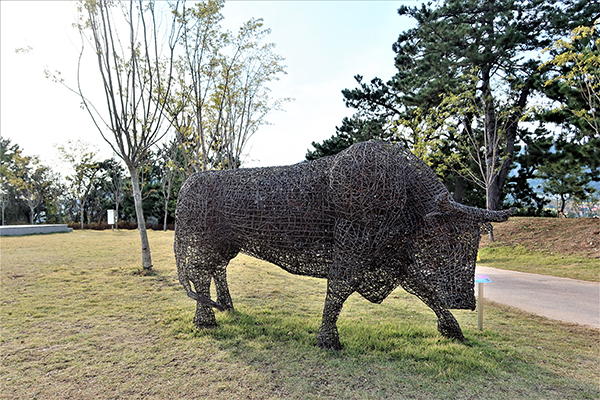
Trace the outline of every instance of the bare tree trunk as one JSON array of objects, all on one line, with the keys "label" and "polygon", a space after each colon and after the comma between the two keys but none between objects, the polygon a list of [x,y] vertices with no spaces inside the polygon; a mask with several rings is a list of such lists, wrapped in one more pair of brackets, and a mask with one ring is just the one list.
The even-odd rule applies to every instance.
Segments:
[{"label": "bare tree trunk", "polygon": [[[163,231],[167,232],[167,225],[168,207],[168,203],[170,198],[170,194],[174,172],[172,171],[167,170],[166,176],[167,180],[166,187],[166,194],[165,191],[165,185],[164,180],[162,184],[163,193],[165,201],[164,216]],[[163,180],[165,177],[165,175],[163,175]],[[174,159],[174,156],[171,152],[172,154]]]},{"label": "bare tree trunk", "polygon": [[167,197],[165,200],[165,207],[164,216],[163,231],[167,232],[167,222],[168,206],[168,202],[169,198]]},{"label": "bare tree trunk", "polygon": [[[494,210],[495,203],[493,199],[494,199],[494,195],[495,189],[494,185],[495,179],[492,178],[492,182],[487,183],[486,192],[486,208],[489,210]],[[494,238],[493,225],[489,224],[489,233],[488,231],[489,239],[489,243],[493,243],[495,239]]]},{"label": "bare tree trunk", "polygon": [[[489,186],[486,190],[486,204],[488,210],[497,210],[501,209],[501,204],[499,204],[500,200],[500,190],[497,183],[497,175],[494,175],[491,182]],[[489,239],[490,243],[494,243],[494,235],[493,228],[491,225],[489,232]]]},{"label": "bare tree trunk", "polygon": [[139,184],[139,178],[137,168],[129,167],[130,176],[131,176],[134,201],[136,213],[137,222],[141,240],[142,254],[143,268],[146,272],[152,269],[151,253],[143,212],[141,190]]},{"label": "bare tree trunk", "polygon": [[116,228],[117,229],[118,229],[119,211],[119,202],[116,202],[115,207],[115,219],[114,224]]},{"label": "bare tree trunk", "polygon": [[168,207],[168,203],[170,198],[171,182],[172,177],[170,175],[169,180],[167,187],[167,193],[165,197],[164,219],[163,227],[163,231],[167,232],[167,225]]},{"label": "bare tree trunk", "polygon": [[563,193],[561,193],[560,196],[560,210],[558,214],[559,219],[560,218],[564,218],[565,216],[564,210],[566,205],[566,201]]},{"label": "bare tree trunk", "polygon": [[81,230],[84,230],[84,214],[83,203],[84,202],[80,201],[80,224]]},{"label": "bare tree trunk", "polygon": [[2,210],[2,226],[6,225],[5,224],[5,209],[7,206],[7,200],[5,196],[5,192],[2,190],[0,192],[0,198]]},{"label": "bare tree trunk", "polygon": [[455,187],[453,199],[456,202],[462,204],[463,200],[464,192],[464,177],[459,175],[457,175],[455,179]]}]

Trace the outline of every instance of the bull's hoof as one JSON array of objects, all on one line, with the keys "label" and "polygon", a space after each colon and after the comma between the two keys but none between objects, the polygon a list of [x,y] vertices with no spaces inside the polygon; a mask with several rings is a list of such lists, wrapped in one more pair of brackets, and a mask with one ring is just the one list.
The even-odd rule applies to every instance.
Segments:
[{"label": "bull's hoof", "polygon": [[453,318],[452,320],[441,320],[443,319],[438,320],[438,331],[445,337],[451,339],[457,340],[463,342],[467,341],[466,340],[459,325],[457,321]]},{"label": "bull's hoof", "polygon": [[321,329],[317,335],[317,347],[328,350],[333,350],[337,351],[342,350],[342,345],[340,344],[338,332],[336,328],[325,330]]},{"label": "bull's hoof", "polygon": [[332,342],[330,342],[319,340],[318,339],[317,346],[322,349],[329,350],[339,351],[343,349],[342,345],[340,344],[339,340]]},{"label": "bull's hoof", "polygon": [[194,324],[198,330],[210,329],[214,329],[217,328],[217,324],[215,319],[214,316],[210,316],[207,318],[199,318],[197,314],[194,319]]},{"label": "bull's hoof", "polygon": [[442,333],[442,334],[445,338],[455,340],[466,344],[467,340],[463,335],[462,332],[458,333]]},{"label": "bull's hoof", "polygon": [[231,299],[229,302],[225,301],[222,301],[218,299],[217,302],[221,307],[217,309],[219,309],[219,311],[234,311],[234,307],[232,301],[231,303]]},{"label": "bull's hoof", "polygon": [[210,329],[215,329],[219,326],[215,323],[216,324],[204,323],[195,323],[196,328],[201,331],[201,330]]}]

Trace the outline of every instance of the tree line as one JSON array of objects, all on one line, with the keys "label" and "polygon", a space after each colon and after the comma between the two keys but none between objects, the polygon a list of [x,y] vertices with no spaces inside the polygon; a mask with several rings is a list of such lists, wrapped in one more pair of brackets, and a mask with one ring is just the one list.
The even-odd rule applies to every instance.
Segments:
[{"label": "tree line", "polygon": [[[589,200],[597,193],[590,183],[599,181],[600,163],[597,112],[599,85],[599,42],[595,22],[600,16],[600,6],[596,0],[447,0],[414,7],[400,6],[398,14],[416,19],[417,27],[401,32],[393,47],[397,73],[387,81],[356,76],[358,87],[342,91],[347,106],[356,110],[353,116],[345,119],[330,139],[314,144],[306,159],[334,154],[358,141],[376,139],[399,141],[434,168],[458,202],[496,210],[508,204],[518,207],[523,215],[544,215],[547,201],[531,184],[537,178],[546,193],[566,199]],[[78,95],[100,134],[116,155],[116,159],[99,161],[83,146],[72,143],[59,148],[62,157],[72,165],[72,173],[59,188],[53,172],[34,157],[25,158],[17,144],[2,141],[2,209],[8,219],[51,222],[68,220],[82,222],[102,218],[102,206],[113,203],[121,219],[135,219],[140,233],[144,270],[152,266],[146,227],[147,220],[171,222],[178,189],[190,173],[214,169],[228,169],[242,167],[245,146],[272,110],[280,108],[288,99],[271,99],[268,84],[285,72],[284,59],[276,53],[261,19],[249,19],[235,33],[221,29],[223,0],[210,0],[190,5],[182,0],[167,2],[132,0],[81,0],[78,4],[81,47],[77,81],[67,83],[58,72],[46,71],[47,76]],[[98,79],[83,79],[82,60],[87,53],[96,59]],[[103,92],[102,98],[93,98],[94,86]]]},{"label": "tree line", "polygon": [[[142,250],[142,263],[145,270],[153,268],[147,232],[140,175],[153,148],[163,141],[169,131],[174,130],[179,154],[184,162],[179,171],[185,174],[217,168],[238,168],[243,161],[244,150],[250,138],[265,121],[266,115],[287,100],[270,98],[268,84],[285,71],[282,58],[274,52],[274,44],[265,41],[270,31],[264,27],[261,19],[249,19],[234,33],[220,27],[224,0],[209,0],[191,5],[182,0],[166,2],[131,0],[127,1],[81,0],[78,4],[79,19],[76,25],[81,37],[80,59],[76,82],[66,82],[58,72],[46,71],[48,77],[62,84],[77,95],[103,138],[126,167],[129,176]],[[96,80],[83,79],[82,60],[87,53],[96,58],[99,76]],[[104,97],[93,99],[94,87],[103,91]]]},{"label": "tree line", "polygon": [[[0,205],[2,209],[2,225],[47,223],[52,224],[67,223],[83,229],[85,225],[107,223],[107,209],[115,210],[117,222],[126,227],[138,227],[131,183],[121,161],[114,158],[101,160],[97,159],[95,150],[87,143],[80,140],[72,141],[57,147],[60,157],[69,171],[64,177],[49,166],[41,164],[38,157],[24,155],[20,145],[2,137],[0,141]],[[147,153],[139,168],[138,175],[145,218],[155,229],[173,229],[177,194],[186,176],[174,160],[177,155],[173,150],[176,142],[172,140]]]},{"label": "tree line", "polygon": [[376,77],[367,82],[361,74],[355,77],[358,87],[342,91],[346,105],[356,111],[352,117],[344,119],[332,137],[320,143],[315,141],[305,157],[309,160],[336,153],[356,142],[372,139],[393,140],[403,144],[434,168],[458,202],[494,210],[510,206],[518,207],[520,215],[544,216],[548,213],[546,206],[554,195],[559,199],[558,214],[564,214],[566,202],[598,203],[597,183],[600,179],[600,140],[598,112],[600,101],[600,63],[598,22],[600,7],[598,1],[564,0],[447,0],[440,3],[427,3],[418,7],[400,6],[398,14],[413,18],[418,25],[401,33],[394,45],[396,74],[386,81]]}]

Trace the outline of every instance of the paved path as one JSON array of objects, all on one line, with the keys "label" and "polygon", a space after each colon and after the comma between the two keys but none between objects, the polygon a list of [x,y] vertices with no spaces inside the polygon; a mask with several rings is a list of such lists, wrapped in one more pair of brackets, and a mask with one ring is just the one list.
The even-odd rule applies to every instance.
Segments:
[{"label": "paved path", "polygon": [[476,266],[476,274],[486,274],[493,282],[484,284],[484,298],[503,304],[512,306],[522,310],[553,319],[585,325],[600,329],[600,283],[511,271],[480,266]]}]

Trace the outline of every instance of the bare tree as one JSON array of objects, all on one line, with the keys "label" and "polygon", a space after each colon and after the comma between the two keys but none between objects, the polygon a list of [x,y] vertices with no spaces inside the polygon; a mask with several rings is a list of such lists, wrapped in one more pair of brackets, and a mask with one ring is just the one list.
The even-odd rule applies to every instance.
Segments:
[{"label": "bare tree", "polygon": [[115,212],[117,220],[117,228],[118,230],[119,207],[124,198],[124,178],[122,174],[123,169],[119,163],[113,158],[103,161],[103,167],[106,171],[105,174],[109,181],[108,188],[110,192],[110,198],[115,204]]},{"label": "bare tree", "polygon": [[282,64],[283,58],[273,52],[275,45],[271,43],[262,43],[263,38],[271,32],[263,27],[262,20],[251,19],[240,28],[236,36],[230,40],[231,54],[223,58],[224,65],[221,69],[221,82],[215,95],[215,100],[213,104],[216,120],[214,131],[216,135],[215,160],[219,168],[235,169],[241,165],[244,150],[249,140],[256,132],[260,126],[266,123],[265,118],[271,110],[278,110],[288,98],[272,100],[269,95],[270,90],[266,85],[271,81],[277,79],[277,74],[285,72],[285,68]]},{"label": "bare tree", "polygon": [[236,35],[229,32],[222,32],[219,24],[222,19],[221,10],[224,4],[223,0],[210,0],[190,8],[184,8],[178,17],[184,27],[180,38],[185,52],[177,64],[178,78],[178,90],[172,92],[173,96],[169,102],[169,110],[185,163],[184,170],[188,173],[217,168],[237,168],[241,162],[241,157],[250,137],[255,133],[259,126],[266,123],[265,117],[271,110],[278,109],[286,99],[274,100],[270,98],[267,84],[284,71],[283,58],[273,52],[274,45],[262,41],[271,32],[263,27],[262,19],[252,19],[242,25]]},{"label": "bare tree", "polygon": [[[164,118],[165,104],[164,99],[168,97],[173,84],[172,73],[175,47],[179,36],[179,27],[174,14],[170,13],[172,19],[168,21],[157,12],[156,1],[83,0],[80,4],[81,18],[79,26],[82,42],[78,73],[77,92],[103,138],[124,162],[130,174],[138,226],[141,240],[143,269],[149,271],[152,267],[151,255],[142,206],[142,199],[138,173],[140,165],[149,149],[165,136],[169,123]],[[97,58],[97,63],[105,96],[105,108],[103,112],[85,96],[81,76],[81,59],[87,39],[91,44]],[[179,3],[172,5],[176,11]]]},{"label": "bare tree", "polygon": [[215,87],[218,85],[219,51],[224,45],[225,38],[221,33],[219,22],[224,18],[220,12],[224,5],[224,0],[209,0],[188,8],[184,6],[178,16],[180,21],[186,27],[182,30],[181,41],[184,51],[177,64],[178,80],[178,91],[174,91],[169,106],[169,110],[176,132],[184,163],[183,168],[186,175],[196,172],[209,169],[208,150],[211,146],[206,128],[208,115],[206,111]]},{"label": "bare tree", "polygon": [[35,222],[36,218],[36,210],[43,201],[48,188],[52,182],[51,170],[46,166],[42,165],[37,157],[31,157],[23,155],[21,150],[17,149],[12,156],[13,162],[12,169],[6,170],[7,183],[11,185],[15,190],[17,196],[26,204],[29,209],[29,221],[32,226]]},{"label": "bare tree", "polygon": [[[488,210],[498,210],[502,206],[500,192],[512,163],[518,124],[524,121],[533,109],[526,104],[531,88],[529,80],[523,84],[514,83],[507,85],[499,79],[496,83],[500,88],[505,85],[503,90],[493,87],[489,71],[482,73],[486,79],[480,79],[478,69],[474,70],[463,75],[465,79],[458,94],[447,94],[442,97],[439,118],[443,119],[449,131],[460,129],[461,135],[457,136],[457,152],[450,157],[463,167],[458,173],[484,190],[486,194],[486,205]],[[494,241],[493,229],[489,229],[490,242]],[[502,97],[494,98],[494,91],[504,93]]]},{"label": "bare tree", "polygon": [[73,196],[79,205],[81,230],[84,226],[84,209],[90,192],[99,172],[99,163],[95,161],[96,149],[91,149],[89,144],[80,140],[75,141],[68,141],[68,145],[58,146],[57,149],[62,159],[71,165],[73,172],[65,178],[70,182],[70,190]]},{"label": "bare tree", "polygon": [[170,198],[173,182],[178,171],[175,163],[178,151],[178,143],[176,139],[163,143],[163,145],[158,150],[157,157],[160,179],[160,193],[164,201],[164,212],[163,231],[167,231],[168,205]]}]

